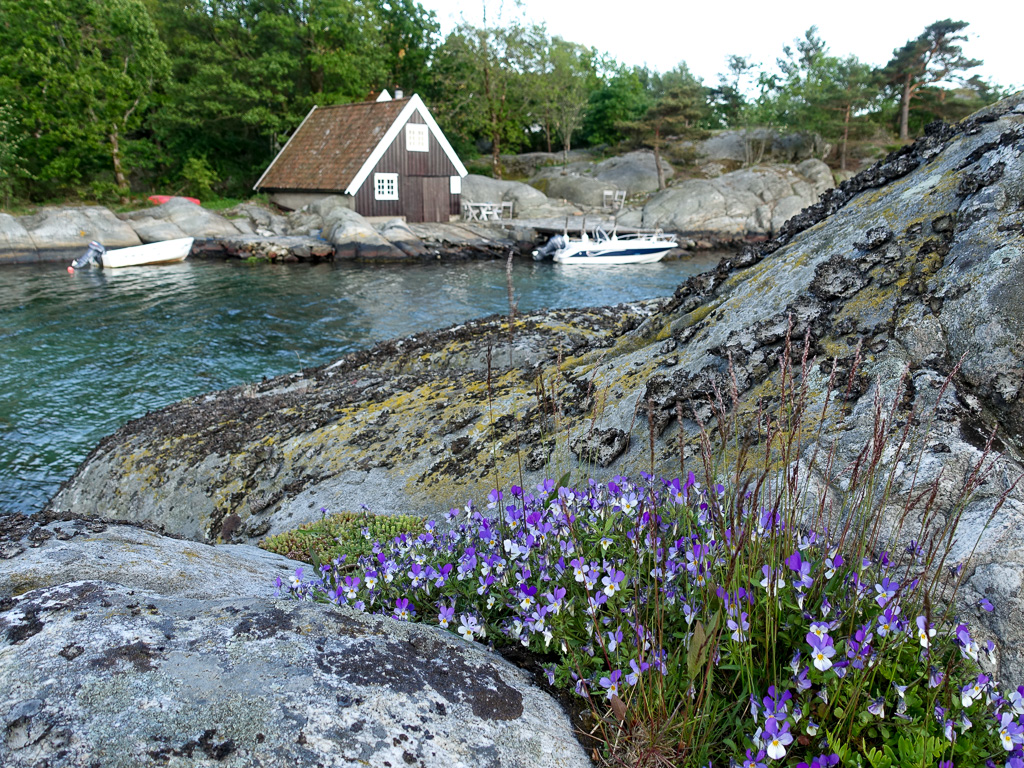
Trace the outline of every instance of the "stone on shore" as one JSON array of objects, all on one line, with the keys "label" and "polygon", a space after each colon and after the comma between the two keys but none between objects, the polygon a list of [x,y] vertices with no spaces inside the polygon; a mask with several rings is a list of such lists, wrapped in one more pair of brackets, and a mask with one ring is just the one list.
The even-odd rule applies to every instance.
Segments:
[{"label": "stone on shore", "polygon": [[429,250],[421,238],[414,233],[409,224],[399,218],[394,218],[382,224],[378,230],[381,236],[398,248],[407,256],[417,258],[429,255]]},{"label": "stone on shore", "polygon": [[28,232],[19,220],[9,214],[0,213],[0,264],[7,262],[15,263],[35,260],[38,258],[36,244]]},{"label": "stone on shore", "polygon": [[91,241],[98,241],[109,249],[140,245],[141,241],[130,226],[105,208],[98,206],[76,206],[64,208],[45,208],[33,215],[21,217],[20,222],[34,242],[38,256],[43,259],[71,255],[76,257],[84,253]]},{"label": "stone on shore", "polygon": [[165,239],[162,235],[180,232],[176,237],[215,238],[236,236],[242,233],[226,218],[180,197],[174,197],[165,203],[149,208],[123,214],[124,220],[155,241]]},{"label": "stone on shore", "polygon": [[517,218],[544,218],[580,214],[579,209],[572,205],[552,199],[531,185],[520,182],[500,180],[472,174],[465,177],[462,182],[462,201],[467,202],[483,202],[488,203],[513,202],[513,216]]},{"label": "stone on shore", "polygon": [[690,179],[653,196],[643,208],[642,226],[678,232],[704,232],[775,235],[786,221],[815,202],[832,184],[831,170],[819,160],[806,160],[794,169],[780,166],[753,168],[732,172],[710,180]]},{"label": "stone on shore", "polygon": [[0,716],[5,731],[0,743],[0,764],[7,768],[100,765],[110,768],[157,764],[242,766],[415,764],[429,768],[488,765],[585,767],[590,766],[557,702],[533,684],[528,675],[482,647],[434,627],[404,623],[333,606],[274,598],[274,578],[288,579],[299,564],[248,545],[209,546],[130,527],[79,520],[54,520],[38,525],[29,518],[5,521],[0,546]]},{"label": "stone on shore", "polygon": [[369,221],[349,207],[349,203],[340,196],[330,196],[309,205],[309,210],[323,220],[322,237],[335,246],[335,260],[358,259],[403,259],[405,253],[379,234]]}]

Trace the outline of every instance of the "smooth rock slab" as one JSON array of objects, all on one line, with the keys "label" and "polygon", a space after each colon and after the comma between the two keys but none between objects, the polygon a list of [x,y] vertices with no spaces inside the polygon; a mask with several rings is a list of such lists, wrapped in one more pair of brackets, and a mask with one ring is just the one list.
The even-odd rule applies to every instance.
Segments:
[{"label": "smooth rock slab", "polygon": [[80,580],[103,580],[117,583],[126,588],[152,591],[168,596],[191,598],[269,597],[274,594],[273,579],[277,576],[287,578],[300,563],[249,545],[209,545],[165,536],[133,526],[106,524],[81,520],[51,522],[44,525],[19,525],[18,519],[29,521],[35,519],[21,516],[4,516],[5,529],[0,536],[0,601],[34,590]]},{"label": "smooth rock slab", "polygon": [[20,218],[20,223],[31,237],[41,258],[63,257],[70,254],[81,255],[93,240],[100,242],[109,249],[135,246],[142,243],[132,228],[107,209],[99,206],[78,206],[65,208],[45,208],[33,215]]},{"label": "smooth rock slab", "polygon": [[9,214],[0,213],[0,263],[15,263],[36,260],[36,245],[23,225],[14,217]]},{"label": "smooth rock slab", "polygon": [[826,165],[816,160],[808,160],[795,167],[761,167],[732,172],[711,180],[691,179],[655,195],[643,208],[642,222],[644,227],[660,227],[671,231],[688,232],[717,232],[739,234],[776,234],[789,218],[817,201],[820,195],[832,185],[831,174]]},{"label": "smooth rock slab", "polygon": [[0,611],[0,730],[0,764],[8,767],[92,765],[131,768],[142,765],[299,766],[416,766],[445,768],[496,766],[589,766],[559,706],[529,682],[526,674],[483,649],[439,630],[319,604],[256,598],[201,601],[124,588],[100,581],[80,581],[28,593]]},{"label": "smooth rock slab", "polygon": [[137,230],[142,238],[155,238],[181,232],[177,237],[188,236],[199,238],[212,238],[236,236],[241,233],[234,224],[218,214],[182,198],[176,197],[161,205],[124,214],[123,218]]}]

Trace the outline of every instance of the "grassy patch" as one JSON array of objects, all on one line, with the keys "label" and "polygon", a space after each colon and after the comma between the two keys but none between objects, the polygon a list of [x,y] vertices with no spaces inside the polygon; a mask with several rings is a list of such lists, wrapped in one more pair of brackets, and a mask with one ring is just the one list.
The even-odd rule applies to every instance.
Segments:
[{"label": "grassy patch", "polygon": [[408,515],[396,516],[379,516],[362,513],[343,512],[301,525],[297,529],[266,538],[258,545],[264,549],[299,561],[317,564],[345,557],[346,561],[353,562],[362,556],[372,554],[373,542],[377,540],[390,540],[403,534],[418,534],[425,531],[423,518]]}]

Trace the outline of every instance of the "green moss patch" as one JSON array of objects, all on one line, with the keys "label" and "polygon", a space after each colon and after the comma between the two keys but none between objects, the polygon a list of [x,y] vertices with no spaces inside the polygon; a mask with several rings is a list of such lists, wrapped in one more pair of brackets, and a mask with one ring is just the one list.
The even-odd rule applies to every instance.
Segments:
[{"label": "green moss patch", "polygon": [[390,516],[378,516],[365,513],[344,512],[301,525],[296,529],[268,537],[259,543],[260,548],[297,560],[314,564],[330,561],[345,556],[346,562],[354,562],[358,557],[372,554],[373,541],[388,541],[402,534],[417,535],[425,531],[425,518],[410,515]]}]

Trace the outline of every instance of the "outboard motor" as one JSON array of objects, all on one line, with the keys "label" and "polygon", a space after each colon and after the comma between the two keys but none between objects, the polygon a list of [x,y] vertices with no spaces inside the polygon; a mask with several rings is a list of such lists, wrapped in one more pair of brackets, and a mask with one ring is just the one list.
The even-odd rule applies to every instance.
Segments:
[{"label": "outboard motor", "polygon": [[99,243],[95,241],[91,241],[86,252],[80,257],[72,263],[71,268],[76,269],[92,264],[99,266],[103,266],[99,259],[105,252],[105,248]]},{"label": "outboard motor", "polygon": [[549,239],[549,241],[541,248],[533,251],[533,258],[538,261],[553,255],[560,250],[568,245],[568,240],[564,235],[556,234]]}]

